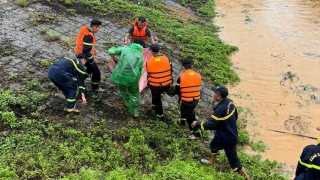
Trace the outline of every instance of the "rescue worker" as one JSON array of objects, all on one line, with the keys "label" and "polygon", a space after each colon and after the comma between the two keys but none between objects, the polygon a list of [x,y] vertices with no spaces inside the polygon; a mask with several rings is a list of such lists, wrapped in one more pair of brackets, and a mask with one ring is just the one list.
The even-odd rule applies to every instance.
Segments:
[{"label": "rescue worker", "polygon": [[189,139],[193,140],[198,139],[199,136],[200,138],[200,131],[197,127],[193,128],[191,127],[191,123],[196,120],[195,119],[195,109],[200,99],[200,94],[202,79],[200,74],[192,70],[192,61],[187,59],[188,60],[182,60],[183,71],[184,71],[177,80],[176,88],[176,92],[179,96],[179,101],[181,100],[180,108],[181,116],[180,120],[179,121],[180,125],[185,126],[186,122],[188,123],[189,129],[190,129],[192,133],[193,134],[189,136]]},{"label": "rescue worker", "polygon": [[81,27],[78,33],[76,40],[76,45],[74,50],[76,55],[80,54],[84,54],[86,57],[87,61],[85,65],[85,67],[87,67],[86,71],[88,74],[92,74],[91,79],[91,84],[93,91],[104,91],[104,89],[99,88],[99,86],[101,79],[101,74],[99,69],[94,60],[94,57],[96,53],[95,45],[97,40],[96,39],[95,33],[97,33],[100,29],[102,24],[100,20],[93,19],[90,24],[90,27],[86,26]]},{"label": "rescue worker", "polygon": [[[84,65],[86,62],[85,56],[82,54],[78,54],[77,58],[76,59],[64,58],[61,59],[57,62],[51,65],[48,71],[48,76],[49,78],[54,84],[57,88],[58,92],[60,93],[62,92],[67,100],[67,107],[66,111],[69,112],[79,112],[79,111],[76,107],[76,99],[77,85],[81,94],[82,100],[82,104],[86,104],[87,103],[84,92],[85,90],[84,80],[87,75]],[[73,80],[73,76],[77,79],[77,83]]]},{"label": "rescue worker", "polygon": [[296,172],[296,176],[294,180],[320,180],[320,137],[318,137],[317,142],[318,140],[318,144],[316,145],[309,145],[304,148],[301,155],[297,165]]},{"label": "rescue worker", "polygon": [[162,93],[168,90],[173,81],[172,72],[172,68],[171,63],[167,57],[163,55],[160,55],[160,46],[157,44],[152,44],[149,49],[151,52],[153,57],[147,61],[146,66],[146,70],[148,74],[148,86],[150,87],[152,98],[152,107],[156,114],[157,119],[163,121],[164,119],[163,109],[162,104],[161,97]]},{"label": "rescue worker", "polygon": [[124,101],[125,104],[128,108],[130,114],[135,118],[139,116],[140,100],[139,85],[139,81],[141,76],[143,72],[143,58],[142,54],[143,48],[140,44],[144,44],[142,40],[138,38],[134,39],[134,43],[129,46],[125,47],[119,47],[117,48],[113,47],[108,50],[109,55],[113,57],[114,56],[119,56],[119,59],[115,68],[112,72],[111,76],[111,80],[117,84],[119,89],[120,95]]},{"label": "rescue worker", "polygon": [[126,46],[128,44],[129,36],[130,38],[131,43],[135,41],[133,40],[138,37],[140,37],[141,38],[143,42],[142,46],[145,47],[145,46],[147,39],[150,39],[150,42],[153,44],[155,44],[155,42],[152,36],[150,31],[147,27],[147,23],[145,17],[139,17],[139,18],[135,20],[132,24],[132,25],[128,31],[124,39],[124,45]]},{"label": "rescue worker", "polygon": [[214,164],[218,154],[223,148],[228,159],[230,165],[233,171],[237,172],[244,176],[246,180],[250,180],[249,176],[246,172],[239,159],[237,155],[238,132],[236,123],[238,116],[237,109],[231,99],[227,98],[228,94],[228,89],[223,86],[214,86],[210,88],[214,92],[213,99],[218,103],[213,109],[213,113],[211,117],[205,122],[196,121],[192,122],[192,127],[201,127],[202,130],[215,130],[215,134],[213,139],[210,144],[210,149],[212,153],[210,160],[201,159],[201,162],[206,164],[210,166]]}]

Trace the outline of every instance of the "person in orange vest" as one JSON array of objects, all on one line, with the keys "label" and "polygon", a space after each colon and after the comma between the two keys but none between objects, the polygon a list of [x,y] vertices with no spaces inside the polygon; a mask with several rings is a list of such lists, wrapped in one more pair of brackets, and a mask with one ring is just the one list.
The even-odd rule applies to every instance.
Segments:
[{"label": "person in orange vest", "polygon": [[128,43],[128,41],[130,36],[130,40],[131,44],[133,42],[135,38],[139,37],[142,38],[143,42],[144,42],[143,47],[145,47],[145,44],[148,38],[152,44],[155,44],[155,42],[152,36],[150,31],[147,27],[147,23],[145,17],[139,17],[139,18],[135,20],[132,24],[132,25],[128,31],[124,39],[124,43],[125,47]]},{"label": "person in orange vest", "polygon": [[165,56],[164,55],[160,55],[160,46],[157,44],[152,44],[149,49],[152,53],[153,57],[147,61],[146,66],[146,70],[148,74],[148,85],[150,88],[152,96],[152,107],[156,114],[157,119],[163,121],[164,119],[163,109],[162,105],[161,96],[163,92],[167,91],[168,87],[169,88],[173,81],[172,72],[172,68],[170,60]]},{"label": "person in orange vest", "polygon": [[96,38],[95,33],[97,33],[100,29],[102,24],[100,20],[95,19],[91,21],[90,26],[91,27],[85,26],[81,27],[78,33],[76,40],[76,45],[74,50],[76,55],[80,54],[84,54],[86,57],[87,61],[85,65],[87,67],[86,71],[88,74],[92,74],[91,80],[91,84],[93,91],[104,91],[104,89],[99,88],[99,86],[101,79],[101,74],[99,69],[94,60],[94,57],[96,53],[95,45],[96,43]]},{"label": "person in orange vest", "polygon": [[202,80],[201,75],[198,73],[192,70],[192,61],[187,59],[188,60],[182,60],[183,71],[184,71],[177,80],[176,89],[176,94],[178,94],[180,98],[181,102],[180,109],[181,113],[181,117],[179,121],[180,125],[185,126],[186,122],[188,123],[189,129],[190,129],[192,133],[193,134],[189,136],[189,139],[194,140],[200,137],[200,131],[198,127],[191,127],[191,123],[196,120],[195,117],[195,109],[200,99],[200,91]]}]

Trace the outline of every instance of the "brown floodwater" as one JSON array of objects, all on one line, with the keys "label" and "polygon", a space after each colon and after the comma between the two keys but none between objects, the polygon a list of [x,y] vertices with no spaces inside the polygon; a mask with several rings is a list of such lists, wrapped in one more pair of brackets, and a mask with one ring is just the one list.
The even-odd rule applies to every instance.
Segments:
[{"label": "brown floodwater", "polygon": [[[314,137],[320,136],[320,131],[315,130],[320,124],[320,75],[319,71],[320,65],[320,0],[216,0],[216,10],[219,14],[214,23],[221,27],[220,38],[228,44],[239,47],[239,51],[230,56],[235,69],[242,81],[234,87],[229,86],[230,98],[234,100],[237,105],[248,108],[252,111],[248,113],[248,129],[250,133],[250,138],[256,141],[260,140],[264,141],[268,148],[262,155],[263,159],[275,160],[285,163],[289,172],[286,176],[292,178],[298,160],[303,148],[309,144],[317,144],[316,140],[285,134],[268,131],[268,129],[301,134]],[[248,153],[255,153],[248,149]]]}]

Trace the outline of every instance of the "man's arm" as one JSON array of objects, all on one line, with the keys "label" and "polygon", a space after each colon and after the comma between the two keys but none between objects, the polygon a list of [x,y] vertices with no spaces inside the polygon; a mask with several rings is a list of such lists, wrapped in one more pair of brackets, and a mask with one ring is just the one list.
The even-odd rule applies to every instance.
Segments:
[{"label": "man's arm", "polygon": [[211,117],[207,119],[207,121],[206,122],[194,121],[191,126],[194,127],[194,126],[199,127],[201,127],[202,130],[215,130],[220,122],[221,121],[226,120],[235,113],[235,107],[234,105],[230,113],[228,114],[226,113],[227,109],[219,107],[215,108],[213,113]]},{"label": "man's arm", "polygon": [[196,125],[199,127],[201,127],[202,130],[214,130],[216,129],[218,124],[219,124],[219,120],[218,120],[219,118],[224,116],[225,112],[226,111],[221,108],[218,108],[214,110],[213,115],[209,118],[208,118],[206,122],[202,122],[202,123],[199,121],[198,120]]},{"label": "man's arm", "polygon": [[94,57],[93,56],[90,52],[92,49],[93,44],[93,40],[91,36],[89,35],[87,36],[85,36],[83,42],[84,40],[83,51],[82,49],[83,54],[87,57],[85,58],[91,62],[95,61],[94,60]]},{"label": "man's arm", "polygon": [[134,28],[132,25],[126,34],[124,40],[124,45],[127,45],[128,43],[129,37],[132,35]]},{"label": "man's arm", "polygon": [[301,164],[300,161],[300,160],[305,163],[309,162],[308,161],[308,158],[310,158],[306,156],[307,152],[306,154],[306,148],[307,148],[306,146],[303,150],[303,151],[300,156],[300,158],[297,165],[296,171],[295,175],[296,173],[296,177],[300,175],[300,173],[304,172],[306,167]]},{"label": "man's arm", "polygon": [[175,94],[176,94],[179,96],[179,100],[181,98],[180,95],[181,95],[180,88],[180,76],[177,80],[177,81],[175,89]]},{"label": "man's arm", "polygon": [[83,93],[85,92],[85,85],[84,81],[88,74],[86,73],[85,68],[82,64],[78,64],[77,66],[79,67],[76,69],[76,75],[78,87],[80,92]]},{"label": "man's arm", "polygon": [[146,31],[147,37],[151,40],[149,41],[153,44],[155,44],[154,38],[151,36],[151,33],[149,29],[147,28],[146,27]]},{"label": "man's arm", "polygon": [[[172,64],[169,58],[167,57],[169,61],[170,67],[171,68],[170,71],[172,79],[172,84],[173,82],[173,78],[172,73],[173,75],[173,69]],[[180,82],[179,81],[179,83],[180,83]]]}]

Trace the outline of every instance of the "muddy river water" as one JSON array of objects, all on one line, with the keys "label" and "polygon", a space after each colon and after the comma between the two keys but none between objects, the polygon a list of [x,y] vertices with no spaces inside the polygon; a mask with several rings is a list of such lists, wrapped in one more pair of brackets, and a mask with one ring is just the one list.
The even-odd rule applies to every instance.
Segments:
[{"label": "muddy river water", "polygon": [[[231,57],[235,69],[242,81],[234,87],[229,86],[230,90],[230,97],[240,106],[249,108],[252,113],[248,117],[248,128],[251,138],[255,141],[260,140],[264,141],[268,148],[262,155],[263,159],[276,160],[285,163],[288,170],[287,176],[292,178],[298,160],[303,148],[309,144],[316,144],[316,140],[269,131],[267,129],[276,130],[293,133],[299,133],[309,136],[316,137],[320,136],[320,131],[315,130],[320,124],[320,75],[319,71],[320,65],[320,0],[216,0],[216,10],[219,14],[214,23],[221,27],[220,38],[227,43],[238,47],[239,51],[234,53]],[[248,153],[254,153],[247,149]]]}]

